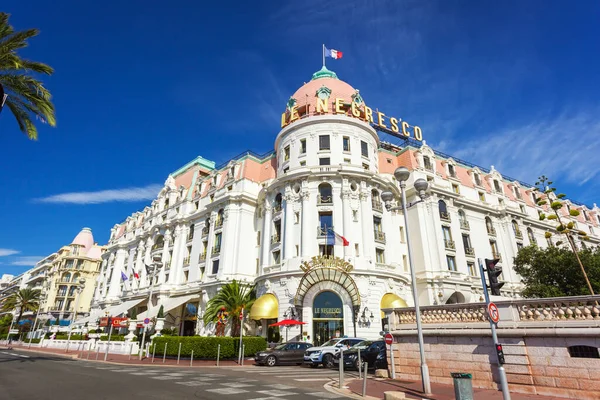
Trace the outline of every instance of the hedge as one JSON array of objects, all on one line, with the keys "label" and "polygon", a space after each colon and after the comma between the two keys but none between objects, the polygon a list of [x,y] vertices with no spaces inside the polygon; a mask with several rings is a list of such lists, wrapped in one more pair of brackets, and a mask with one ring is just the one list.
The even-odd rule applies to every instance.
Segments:
[{"label": "hedge", "polygon": [[[216,359],[218,346],[220,343],[220,358],[234,358],[238,356],[239,346],[239,338],[229,337],[219,337],[185,336],[179,337],[169,336],[163,336],[154,338],[153,346],[156,345],[156,354],[162,354],[167,343],[167,355],[172,356],[177,356],[180,342],[182,344],[181,351],[181,356],[191,356],[192,349],[194,353],[194,358]],[[257,352],[267,349],[267,344],[266,339],[262,337],[243,337],[244,351],[244,356],[252,356]]]},{"label": "hedge", "polygon": [[[60,334],[56,334],[55,339],[58,340],[65,340],[69,339],[69,335],[67,334],[62,333]],[[79,334],[71,334],[70,339],[71,340],[85,340],[85,338],[83,335]]]},{"label": "hedge", "polygon": [[[37,338],[33,338],[35,339],[31,339],[31,343],[33,344],[37,344],[40,343],[41,339]],[[29,343],[29,339],[28,338],[27,343]]]},{"label": "hedge", "polygon": [[[110,341],[125,341],[125,336],[127,335],[112,334],[110,337]],[[100,337],[100,341],[108,341],[109,336],[107,335]],[[138,340],[137,337],[133,336],[135,337],[131,340],[133,341],[137,341]]]}]

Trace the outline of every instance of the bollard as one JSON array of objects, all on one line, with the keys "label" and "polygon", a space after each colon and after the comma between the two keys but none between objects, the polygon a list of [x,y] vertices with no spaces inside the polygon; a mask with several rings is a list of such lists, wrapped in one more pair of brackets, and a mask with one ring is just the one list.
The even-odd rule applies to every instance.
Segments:
[{"label": "bollard", "polygon": [[99,346],[97,346],[96,349],[96,361],[98,360],[99,352]]},{"label": "bollard", "polygon": [[394,354],[393,349],[393,345],[390,345],[390,353],[391,371],[391,379],[395,379],[396,377],[395,371]]},{"label": "bollard", "polygon": [[244,363],[245,349],[245,344],[243,344],[242,347],[242,353],[241,364],[243,367]]},{"label": "bollard", "polygon": [[154,363],[155,352],[156,348],[156,343],[154,343],[152,355],[152,363]]},{"label": "bollard", "polygon": [[165,345],[163,356],[163,365],[165,362],[166,356],[167,344],[166,342]]},{"label": "bollard", "polygon": [[343,365],[343,349],[340,349],[340,353],[339,372],[339,388],[342,389],[344,385],[344,376]]},{"label": "bollard", "polygon": [[179,365],[180,361],[180,356],[182,343],[180,341],[178,351],[177,361],[177,365]]},{"label": "bollard", "polygon": [[[365,397],[366,395],[367,376],[368,370],[368,364],[366,361],[364,364],[363,384],[362,393],[362,397]],[[362,366],[362,365],[359,368],[359,370]]]},{"label": "bollard", "polygon": [[217,364],[216,362],[217,367],[219,366],[220,350],[220,344],[218,344],[217,359]]},{"label": "bollard", "polygon": [[192,349],[190,363],[190,367],[194,366],[193,365],[193,351]]},{"label": "bollard", "polygon": [[359,379],[362,378],[362,367],[361,356],[360,347],[358,350],[358,363]]},{"label": "bollard", "polygon": [[133,344],[132,342],[130,345],[129,358],[127,359],[131,360],[131,356]]}]

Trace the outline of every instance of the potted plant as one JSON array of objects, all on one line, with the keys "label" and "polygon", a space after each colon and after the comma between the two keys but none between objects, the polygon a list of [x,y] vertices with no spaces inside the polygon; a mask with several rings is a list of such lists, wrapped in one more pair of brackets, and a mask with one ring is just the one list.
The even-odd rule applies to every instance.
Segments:
[{"label": "potted plant", "polygon": [[136,308],[133,308],[130,314],[129,319],[128,333],[125,337],[126,342],[127,341],[131,341],[134,337],[135,339],[135,331],[137,328],[137,313]]}]

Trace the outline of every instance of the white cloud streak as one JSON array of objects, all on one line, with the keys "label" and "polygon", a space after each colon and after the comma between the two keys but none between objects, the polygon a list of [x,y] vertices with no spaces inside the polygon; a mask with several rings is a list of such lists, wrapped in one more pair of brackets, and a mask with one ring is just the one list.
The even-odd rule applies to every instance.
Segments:
[{"label": "white cloud streak", "polygon": [[21,266],[33,266],[42,259],[45,257],[41,256],[25,256],[23,257],[19,257],[15,258],[11,263],[10,261],[10,265]]},{"label": "white cloud streak", "polygon": [[153,184],[143,187],[134,187],[119,189],[106,190],[91,192],[75,192],[52,195],[47,197],[34,199],[34,202],[45,203],[70,204],[96,204],[112,202],[128,202],[145,201],[154,199],[163,187],[163,185]]},{"label": "white cloud streak", "polygon": [[6,249],[0,248],[0,256],[8,256],[20,253],[19,251],[11,249]]},{"label": "white cloud streak", "polygon": [[509,126],[485,136],[477,136],[470,142],[443,142],[448,152],[456,157],[472,161],[486,167],[493,165],[502,174],[533,183],[542,174],[548,176],[553,180],[560,179],[577,186],[587,186],[598,187],[597,179],[600,175],[597,158],[600,153],[600,122],[596,117],[599,110],[582,110],[574,113],[565,112],[559,115],[539,118],[535,121],[518,126]]}]

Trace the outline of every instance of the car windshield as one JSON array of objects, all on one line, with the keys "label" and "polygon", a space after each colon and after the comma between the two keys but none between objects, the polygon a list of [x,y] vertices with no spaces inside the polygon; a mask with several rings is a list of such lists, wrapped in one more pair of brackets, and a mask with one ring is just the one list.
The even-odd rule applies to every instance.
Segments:
[{"label": "car windshield", "polygon": [[341,340],[339,339],[331,339],[322,345],[322,347],[334,346],[336,344]]},{"label": "car windshield", "polygon": [[287,344],[288,343],[283,343],[285,344],[281,344],[275,347],[274,349],[277,350],[284,350],[286,348]]},{"label": "car windshield", "polygon": [[358,343],[353,346],[352,347],[352,348],[359,349],[365,349],[369,347],[373,342],[373,341],[366,340]]}]

